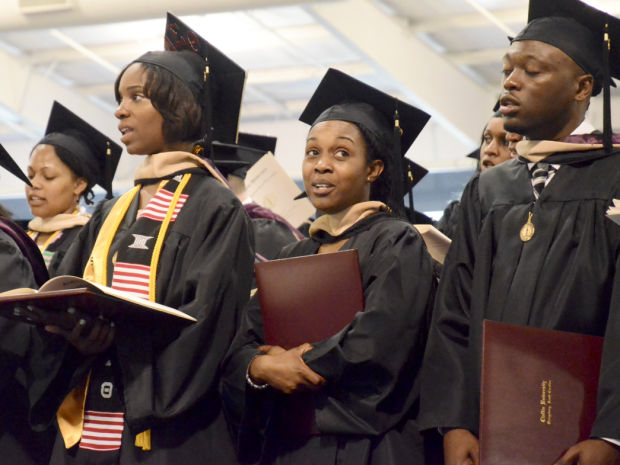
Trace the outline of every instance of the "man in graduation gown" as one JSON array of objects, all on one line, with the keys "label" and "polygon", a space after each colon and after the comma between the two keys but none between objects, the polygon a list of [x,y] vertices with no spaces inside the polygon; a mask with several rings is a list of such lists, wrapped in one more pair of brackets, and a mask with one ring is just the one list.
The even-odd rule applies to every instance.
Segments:
[{"label": "man in graduation gown", "polygon": [[[513,40],[503,60],[504,75],[500,109],[507,130],[520,133],[529,139],[518,144],[519,157],[473,178],[464,191],[461,204],[461,219],[443,270],[423,370],[421,427],[438,428],[444,433],[445,465],[478,464],[478,406],[482,319],[604,336],[605,342],[599,387],[597,416],[589,439],[569,448],[558,464],[612,464],[620,436],[620,272],[620,227],[605,215],[614,198],[620,198],[620,145],[612,145],[609,125],[604,136],[591,134],[584,120],[591,96],[601,91],[609,75],[605,70],[602,28],[607,21],[613,42],[608,46],[615,61],[610,73],[617,77],[620,34],[619,21],[576,0],[530,2],[530,24]],[[542,176],[541,167],[550,173]]]}]

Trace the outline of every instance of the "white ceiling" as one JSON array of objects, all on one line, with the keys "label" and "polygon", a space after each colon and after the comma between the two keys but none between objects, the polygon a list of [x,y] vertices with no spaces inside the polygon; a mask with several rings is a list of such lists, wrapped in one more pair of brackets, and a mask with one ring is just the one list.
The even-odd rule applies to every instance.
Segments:
[{"label": "white ceiling", "polygon": [[[435,170],[467,165],[462,156],[474,147],[499,90],[502,54],[507,44],[506,36],[523,28],[527,14],[527,0],[329,0],[318,2],[295,0],[178,0],[174,2],[155,0],[0,0],[3,12],[0,27],[0,142],[25,166],[29,150],[43,132],[52,100],[56,98],[111,136],[116,137],[116,125],[112,113],[115,106],[112,87],[119,70],[145,51],[163,48],[164,15],[167,7],[249,72],[240,122],[242,129],[279,135],[280,140],[277,153],[288,171],[296,175],[307,128],[295,121],[328,66],[336,67],[390,93],[400,96],[431,113],[433,118],[408,156]],[[590,4],[620,16],[620,0],[591,0]],[[25,15],[19,5],[63,5],[59,10]],[[129,179],[135,162],[123,161],[118,180]],[[595,124],[600,123],[599,105],[593,103],[592,118]],[[615,92],[614,107],[620,116],[620,92]],[[0,194],[13,188],[2,184]]]}]

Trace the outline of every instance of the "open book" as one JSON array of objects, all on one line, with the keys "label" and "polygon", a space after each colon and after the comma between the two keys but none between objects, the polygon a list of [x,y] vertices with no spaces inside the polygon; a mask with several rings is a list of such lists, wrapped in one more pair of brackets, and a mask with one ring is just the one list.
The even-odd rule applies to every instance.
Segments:
[{"label": "open book", "polygon": [[0,316],[18,320],[36,325],[54,325],[70,329],[82,318],[89,321],[99,317],[114,322],[127,320],[137,323],[172,325],[177,326],[197,321],[192,317],[173,308],[132,295],[132,294],[94,283],[75,276],[58,276],[44,283],[38,291],[30,288],[20,288],[0,293]]}]

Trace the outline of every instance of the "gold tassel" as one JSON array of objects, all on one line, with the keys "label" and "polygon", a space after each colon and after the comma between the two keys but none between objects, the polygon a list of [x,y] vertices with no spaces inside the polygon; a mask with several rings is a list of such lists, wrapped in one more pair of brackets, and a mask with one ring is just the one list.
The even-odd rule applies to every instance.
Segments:
[{"label": "gold tassel", "polygon": [[140,448],[145,451],[151,451],[151,431],[152,430],[148,429],[136,435],[135,446]]},{"label": "gold tassel", "polygon": [[403,130],[400,126],[399,115],[398,110],[395,110],[394,117],[394,123],[396,128],[398,128],[400,136],[404,135],[403,134]]},{"label": "gold tassel", "polygon": [[106,155],[109,156],[111,155],[111,151],[110,142],[108,141],[106,142],[107,146]]}]

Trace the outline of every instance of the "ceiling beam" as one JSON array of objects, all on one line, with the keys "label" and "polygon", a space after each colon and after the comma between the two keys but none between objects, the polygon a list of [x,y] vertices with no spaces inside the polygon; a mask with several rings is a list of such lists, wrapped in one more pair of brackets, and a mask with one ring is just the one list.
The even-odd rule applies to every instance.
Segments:
[{"label": "ceiling beam", "polygon": [[[109,61],[120,62],[129,61],[145,52],[145,47],[139,42],[134,41],[132,42],[123,42],[114,44],[96,45],[89,45],[88,49],[95,54]],[[72,48],[60,48],[54,49],[42,50],[25,55],[31,64],[36,65],[47,64],[57,62],[80,62],[89,60],[83,54]],[[161,33],[159,37],[159,42],[161,42]]]},{"label": "ceiling beam", "polygon": [[371,0],[350,0],[314,6],[313,10],[326,26],[347,40],[402,84],[403,89],[413,102],[431,114],[443,127],[456,133],[472,144],[478,139],[481,128],[481,122],[488,118],[495,98],[494,94],[471,80],[445,58],[436,54],[415,36],[403,22],[382,12]]},{"label": "ceiling beam", "polygon": [[[73,7],[42,13],[25,14],[21,11],[17,1],[2,1],[2,15],[0,15],[0,31],[45,28],[53,28],[128,21],[151,18],[159,18],[170,9],[177,15],[203,14],[219,12],[292,5],[305,3],[309,0],[261,0],[259,6],[255,0],[181,0],[171,4],[170,0],[73,0]],[[334,0],[319,0],[325,2]]]},{"label": "ceiling beam", "polygon": [[[447,30],[476,28],[489,26],[491,24],[489,20],[480,13],[472,13],[468,14],[463,14],[439,16],[432,19],[417,21],[410,19],[410,24],[411,30],[415,33],[430,33]],[[527,8],[513,8],[515,9],[493,10],[489,10],[498,20],[507,24],[511,24],[515,25],[519,24],[524,25],[527,21]],[[620,16],[620,7],[616,6],[606,11],[613,16]],[[400,13],[411,16],[406,9]]]},{"label": "ceiling beam", "polygon": [[[71,88],[67,88],[56,82],[44,73],[36,70],[22,57],[15,57],[0,49],[0,69],[10,69],[11,73],[0,73],[0,109],[9,116],[15,116],[5,122],[15,131],[25,136],[22,145],[13,146],[12,138],[2,139],[0,134],[0,142],[5,144],[6,149],[15,156],[16,160],[22,168],[26,166],[28,155],[32,146],[43,133],[53,101],[57,100],[114,140],[119,143],[119,134],[117,128],[117,123],[112,113],[105,111],[85,97]],[[132,168],[126,169],[121,163],[116,180],[131,179],[132,173]],[[27,150],[23,150],[23,145],[28,146]]]},{"label": "ceiling beam", "polygon": [[[418,22],[411,20],[411,31],[415,33],[429,33],[447,30],[476,28],[479,27],[488,27],[491,23],[486,17],[479,13],[470,13],[472,14],[449,15],[441,16],[431,19]],[[517,9],[512,9],[492,11],[493,15],[499,20],[508,24],[525,24],[527,17],[527,8],[519,8]]]},{"label": "ceiling beam", "polygon": [[506,47],[497,49],[486,49],[467,52],[445,53],[444,56],[453,63],[457,65],[476,65],[490,63],[501,63],[502,59],[508,48],[508,43]]}]

